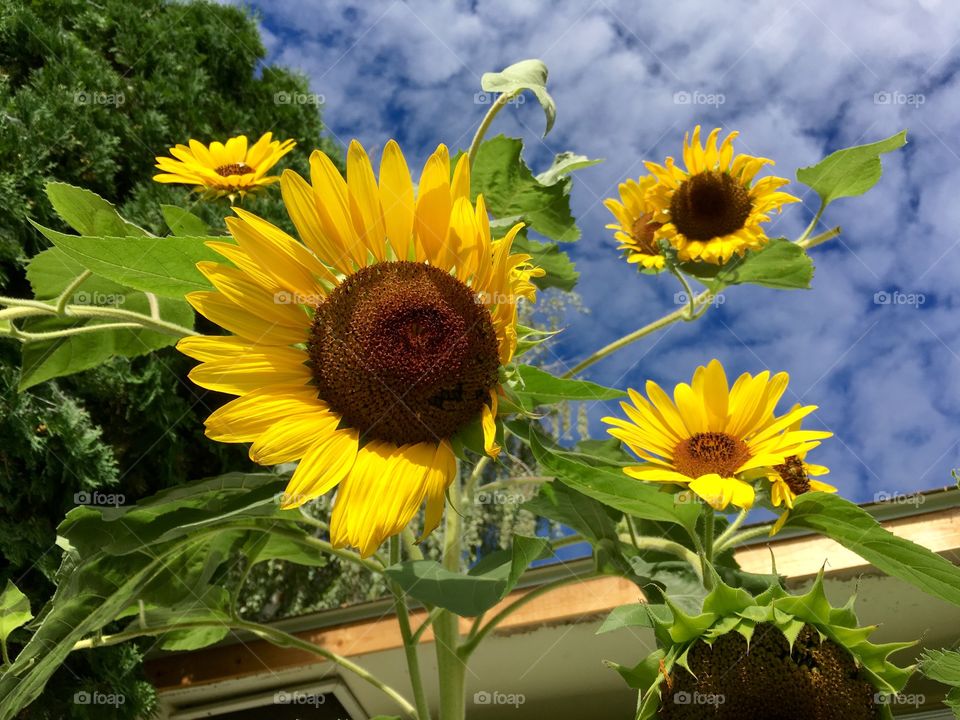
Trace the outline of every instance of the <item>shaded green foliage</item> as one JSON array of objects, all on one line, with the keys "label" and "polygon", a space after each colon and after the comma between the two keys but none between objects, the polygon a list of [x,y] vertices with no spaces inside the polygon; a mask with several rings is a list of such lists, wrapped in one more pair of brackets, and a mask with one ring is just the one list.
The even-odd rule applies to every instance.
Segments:
[{"label": "shaded green foliage", "polygon": [[[48,179],[87,187],[115,203],[122,214],[151,232],[167,234],[160,204],[187,208],[221,233],[228,203],[198,203],[188,187],[153,183],[155,157],[191,137],[206,141],[242,133],[254,140],[265,130],[299,145],[280,165],[306,173],[308,153],[317,147],[336,153],[323,137],[319,108],[310,101],[306,79],[285,69],[263,65],[265,53],[255,21],[242,9],[207,2],[47,0],[41,3],[12,0],[0,4],[0,285],[2,294],[28,296],[23,261],[50,245],[27,221],[67,232],[43,191]],[[184,378],[192,363],[170,348],[138,359],[115,358],[94,369],[17,394],[19,352],[14,342],[0,342],[0,494],[0,583],[13,578],[37,611],[50,595],[61,552],[54,546],[55,528],[80,492],[120,493],[129,502],[185,480],[250,467],[244,448],[214,444],[203,438],[202,419],[226,398],[198,389]],[[124,694],[126,702],[109,713],[116,718],[148,717],[154,706],[153,689],[140,678],[141,655],[135,645],[82,652],[72,656],[29,710],[30,718],[94,718],[103,708],[74,704],[73,693],[94,690]],[[244,202],[251,210],[289,228],[276,190]],[[20,629],[10,638],[13,654],[28,634]]]}]

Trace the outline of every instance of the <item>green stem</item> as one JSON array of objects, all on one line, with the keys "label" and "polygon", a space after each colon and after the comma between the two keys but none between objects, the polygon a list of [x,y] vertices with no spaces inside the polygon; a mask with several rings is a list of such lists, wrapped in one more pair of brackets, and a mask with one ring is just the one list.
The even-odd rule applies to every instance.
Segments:
[{"label": "green stem", "polygon": [[522,607],[536,599],[560,587],[573,583],[582,581],[594,576],[593,572],[587,575],[571,575],[539,586],[534,588],[504,608],[491,619],[460,648],[460,656],[466,661],[486,636],[508,617]]},{"label": "green stem", "polygon": [[712,573],[708,572],[709,568],[713,561],[714,555],[715,511],[711,506],[705,504],[704,521],[702,565],[703,574],[702,578],[707,589],[712,589],[713,584]]},{"label": "green stem", "polygon": [[[438,662],[440,720],[465,720],[465,678],[466,664],[458,651],[460,640],[458,616],[446,609],[441,609],[434,620],[435,648]],[[461,558],[461,519],[458,513],[460,502],[459,472],[448,492],[451,508],[446,508],[442,563],[444,568],[459,574]],[[476,465],[473,476],[479,476],[478,468],[487,457],[483,457]]]},{"label": "green stem", "polygon": [[768,537],[773,524],[766,524],[745,530],[738,534],[732,536],[725,540],[722,544],[718,543],[715,551],[718,553],[735,548],[747,541],[759,537]]},{"label": "green stem", "polygon": [[797,242],[802,248],[809,249],[815,247],[841,234],[841,227],[837,226],[806,240]]},{"label": "green stem", "polygon": [[443,610],[442,608],[433,608],[418,628],[414,632],[412,636],[413,642],[418,642],[423,633],[432,625]]},{"label": "green stem", "polygon": [[[615,341],[598,350],[563,375],[565,379],[576,375],[600,360],[630,344],[660,329],[680,320],[685,319],[690,311],[689,307],[685,306],[667,314],[662,317]],[[705,290],[694,297],[691,304],[695,307],[699,307],[710,295],[710,291]],[[705,306],[709,308],[709,303]]]},{"label": "green stem", "polygon": [[38,342],[110,330],[127,329],[141,329],[141,324],[126,322],[106,323],[95,325],[88,325],[60,330],[35,333],[12,328],[8,335],[24,342]]},{"label": "green stem", "polygon": [[749,512],[748,508],[743,508],[738,514],[737,516],[728,526],[716,539],[714,545],[715,554],[719,554],[718,548],[724,544],[739,528],[745,520]]},{"label": "green stem", "polygon": [[58,315],[62,315],[70,297],[79,286],[92,275],[91,271],[85,270],[70,282],[65,288],[57,299],[54,306],[55,311]]},{"label": "green stem", "polygon": [[493,103],[482,120],[471,142],[468,152],[468,161],[471,168],[472,168],[480,145],[493,120],[496,116],[513,96],[513,93],[501,93]]},{"label": "green stem", "polygon": [[671,273],[677,278],[683,287],[686,296],[688,300],[688,314],[685,320],[690,321],[694,320],[696,317],[695,296],[689,283],[684,276],[675,266],[671,265],[670,268]]},{"label": "green stem", "polygon": [[[26,317],[42,315],[73,318],[112,319],[127,323],[132,323],[134,327],[141,327],[179,338],[199,335],[193,330],[173,323],[132,311],[109,307],[81,305],[65,305],[59,309],[57,305],[45,302],[4,297],[0,296],[0,305],[7,306],[12,309],[20,309],[19,313],[9,313],[10,317]],[[71,328],[66,331],[59,331],[65,336],[76,334],[78,330],[82,332],[89,332],[78,328]],[[23,335],[22,331],[17,330],[6,333],[16,337]],[[91,326],[100,329],[116,329],[114,325],[106,326]],[[48,335],[44,333],[42,339],[48,339]]]},{"label": "green stem", "polygon": [[[411,629],[409,614],[403,590],[396,583],[390,582],[390,588],[394,598],[394,603],[399,626],[404,645],[404,650],[417,711],[418,720],[430,720],[430,713],[422,680],[417,649],[417,642],[414,638]],[[391,565],[399,563],[401,559],[401,541],[399,536],[395,535],[390,538],[390,559]]]},{"label": "green stem", "polygon": [[821,201],[821,204],[812,220],[798,240],[797,239],[798,244],[803,244],[810,235],[815,229],[826,208],[826,204]]}]

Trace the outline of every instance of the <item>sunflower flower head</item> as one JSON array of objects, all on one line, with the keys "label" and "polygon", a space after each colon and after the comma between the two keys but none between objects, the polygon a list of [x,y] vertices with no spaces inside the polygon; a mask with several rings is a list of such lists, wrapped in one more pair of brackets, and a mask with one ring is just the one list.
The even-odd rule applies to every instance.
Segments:
[{"label": "sunflower flower head", "polygon": [[656,209],[648,199],[649,192],[656,183],[655,177],[647,175],[636,180],[630,179],[619,185],[619,200],[610,197],[603,201],[617,222],[606,225],[606,228],[614,230],[615,239],[619,241],[618,250],[622,251],[628,263],[637,264],[644,270],[661,271],[665,265],[665,259],[655,235],[661,224],[653,220]]},{"label": "sunflower flower head", "polygon": [[[842,607],[833,607],[825,595],[822,570],[807,593],[798,596],[788,593],[777,579],[759,596],[727,585],[712,569],[713,589],[702,602],[702,612],[690,615],[667,598],[667,613],[648,613],[659,648],[634,669],[613,665],[641,695],[636,720],[699,720],[706,717],[717,720],[738,720],[742,718],[777,718],[781,720],[876,720],[890,717],[890,697],[902,691],[914,668],[897,666],[889,657],[916,644],[911,642],[872,643],[869,638],[878,626],[860,626],[852,599]],[[702,698],[702,702],[690,702],[692,697]]]},{"label": "sunflower flower head", "polygon": [[157,157],[156,167],[162,172],[154,176],[155,181],[163,183],[176,183],[193,185],[197,190],[219,196],[246,195],[278,181],[279,177],[266,175],[273,166],[296,145],[293,140],[279,141],[272,140],[272,133],[266,132],[256,143],[248,147],[248,138],[243,135],[232,137],[224,143],[214,141],[208,146],[192,138],[187,146],[181,144],[168,149],[172,157]]},{"label": "sunflower flower head", "polygon": [[364,557],[373,554],[384,539],[401,531],[426,504],[423,537],[434,529],[442,516],[446,490],[458,472],[451,439],[470,424],[482,428],[486,452],[496,457],[496,416],[500,366],[510,361],[517,346],[517,300],[536,298],[531,279],[543,273],[530,264],[530,256],[510,251],[521,224],[494,240],[482,197],[471,203],[468,161],[461,157],[451,177],[449,152],[442,144],[427,160],[415,192],[404,156],[393,140],[385,145],[377,177],[364,149],[355,140],[348,149],[345,180],[327,155],[316,150],[310,158],[311,182],[287,169],[280,180],[283,200],[300,240],[241,208],[226,221],[234,242],[209,243],[226,261],[197,265],[215,288],[187,296],[196,310],[233,334],[182,339],[177,348],[202,362],[189,375],[200,386],[238,396],[206,419],[207,436],[223,442],[249,442],[251,459],[265,465],[299,461],[285,493],[283,507],[295,507],[337,487],[331,522],[331,540],[337,547],[357,547]]},{"label": "sunflower flower head", "polygon": [[643,461],[641,465],[623,468],[625,473],[639,480],[680,484],[717,509],[723,509],[731,504],[743,508],[752,507],[756,493],[748,473],[784,464],[789,457],[803,454],[831,433],[790,427],[814,410],[816,406],[795,407],[783,416],[775,416],[775,409],[787,386],[789,378],[785,372],[772,376],[766,371],[754,376],[746,372],[729,388],[724,368],[716,358],[706,366],[698,367],[690,384],[677,384],[672,399],[655,382],[647,381],[647,398],[632,389],[628,390],[630,402],[620,403],[627,418],[607,417],[603,421],[612,426],[608,433],[622,441]]},{"label": "sunflower flower head", "polygon": [[779,213],[783,205],[799,201],[796,197],[778,190],[789,183],[787,179],[771,176],[755,181],[755,177],[764,166],[774,164],[770,159],[734,153],[733,141],[739,133],[732,132],[718,145],[720,129],[713,130],[701,145],[699,125],[684,140],[682,168],[670,157],[661,165],[647,161],[646,166],[655,180],[644,198],[654,210],[652,219],[658,226],[654,237],[665,239],[675,248],[681,261],[697,261],[720,265],[748,251],[763,248],[768,239],[761,225],[769,221],[772,213]]}]

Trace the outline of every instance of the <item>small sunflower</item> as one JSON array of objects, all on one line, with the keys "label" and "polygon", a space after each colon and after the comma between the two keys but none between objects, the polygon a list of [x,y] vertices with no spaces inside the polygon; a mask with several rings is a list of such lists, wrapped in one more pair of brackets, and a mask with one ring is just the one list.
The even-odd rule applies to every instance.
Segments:
[{"label": "small sunflower", "polygon": [[625,443],[645,464],[624,468],[625,473],[639,480],[682,484],[717,509],[725,509],[730,503],[743,508],[751,508],[755,497],[754,485],[738,476],[746,471],[777,466],[817,445],[819,440],[832,435],[828,432],[792,429],[792,425],[815,410],[816,406],[796,407],[782,417],[773,412],[788,384],[789,376],[784,372],[771,377],[766,371],[754,376],[744,372],[730,389],[722,364],[714,358],[706,367],[697,367],[690,385],[683,383],[676,385],[673,401],[655,382],[648,381],[646,387],[648,399],[629,388],[630,402],[621,402],[628,419],[607,416],[603,421],[613,426],[608,432]]},{"label": "small sunflower", "polygon": [[[821,465],[810,464],[805,461],[808,450],[787,457],[783,463],[767,469],[764,474],[771,483],[771,503],[775,508],[785,504],[785,510],[779,517],[771,531],[771,535],[776,534],[785,524],[794,505],[795,499],[803,493],[816,491],[832,493],[837,492],[837,488],[827,483],[813,479],[829,473],[829,469]],[[798,420],[790,429],[799,430],[801,424]]]},{"label": "small sunflower", "polygon": [[502,239],[493,240],[482,195],[471,204],[469,165],[464,155],[451,176],[448,149],[441,145],[427,161],[415,192],[404,156],[393,140],[385,146],[377,180],[365,150],[354,140],[348,149],[346,182],[326,154],[315,150],[310,159],[312,185],[288,169],[280,181],[283,201],[303,244],[242,208],[226,221],[235,242],[208,243],[231,263],[198,263],[217,291],[194,292],[186,296],[196,310],[234,335],[183,339],[177,348],[203,363],[190,372],[191,380],[206,388],[240,396],[209,415],[206,435],[221,442],[249,442],[253,461],[269,465],[299,460],[283,499],[282,507],[294,507],[338,487],[329,530],[335,547],[357,546],[364,557],[371,555],[384,539],[403,530],[426,502],[423,537],[434,529],[441,518],[446,490],[458,472],[450,439],[469,424],[481,423],[487,453],[496,457],[496,419],[500,366],[510,361],[517,346],[517,298],[536,298],[531,278],[543,273],[529,264],[530,256],[511,253],[511,245],[522,224],[515,225]]},{"label": "small sunflower", "polygon": [[620,243],[617,249],[624,252],[627,262],[639,264],[643,268],[658,271],[664,268],[665,260],[655,234],[660,227],[659,223],[653,221],[655,209],[647,198],[649,191],[656,183],[654,176],[645,176],[636,180],[630,179],[619,185],[620,201],[610,198],[604,199],[604,204],[614,216],[617,222],[606,225],[607,229],[615,230],[615,237]]},{"label": "small sunflower", "polygon": [[719,129],[712,130],[703,146],[700,141],[700,125],[684,138],[683,158],[685,169],[678,167],[671,156],[661,165],[647,161],[646,166],[656,180],[645,197],[654,210],[653,221],[660,224],[654,239],[666,239],[676,248],[680,260],[724,264],[734,256],[763,247],[769,241],[760,224],[770,221],[771,212],[780,212],[783,205],[799,201],[796,197],[778,190],[789,183],[787,179],[770,176],[754,182],[754,178],[764,166],[774,164],[769,159],[734,153],[733,141],[739,133],[732,131],[718,147]]},{"label": "small sunflower", "polygon": [[253,146],[248,148],[248,138],[243,135],[230,138],[225,144],[215,141],[207,146],[192,138],[187,146],[181,144],[169,149],[171,157],[157,157],[156,167],[163,172],[154,176],[155,181],[163,183],[177,183],[193,185],[199,190],[209,192],[220,196],[238,194],[242,197],[280,179],[276,176],[266,176],[267,172],[296,145],[293,140],[279,141],[272,140],[272,133],[266,132]]}]

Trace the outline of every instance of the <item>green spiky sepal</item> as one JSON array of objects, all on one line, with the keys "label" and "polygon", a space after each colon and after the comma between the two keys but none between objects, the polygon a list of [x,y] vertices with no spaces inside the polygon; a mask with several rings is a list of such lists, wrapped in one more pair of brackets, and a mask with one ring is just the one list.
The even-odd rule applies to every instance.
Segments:
[{"label": "green spiky sepal", "polygon": [[[635,667],[631,668],[608,662],[640,695],[636,720],[648,720],[655,717],[662,700],[661,685],[679,667],[696,676],[688,664],[689,651],[700,641],[712,646],[719,637],[735,632],[745,638],[748,648],[757,624],[766,623],[773,625],[783,633],[792,652],[798,636],[806,624],[817,630],[821,642],[828,639],[845,649],[881,697],[885,699],[900,693],[916,666],[901,669],[888,659],[892,653],[917,644],[913,642],[874,644],[867,639],[879,626],[860,627],[853,607],[855,595],[843,607],[833,608],[824,594],[822,569],[809,591],[803,595],[790,595],[777,581],[756,598],[745,590],[727,586],[712,569],[714,588],[703,601],[701,615],[689,615],[667,598],[664,605],[645,606],[649,622],[660,647]],[[888,720],[893,718],[889,702],[881,702],[881,717]]]}]

